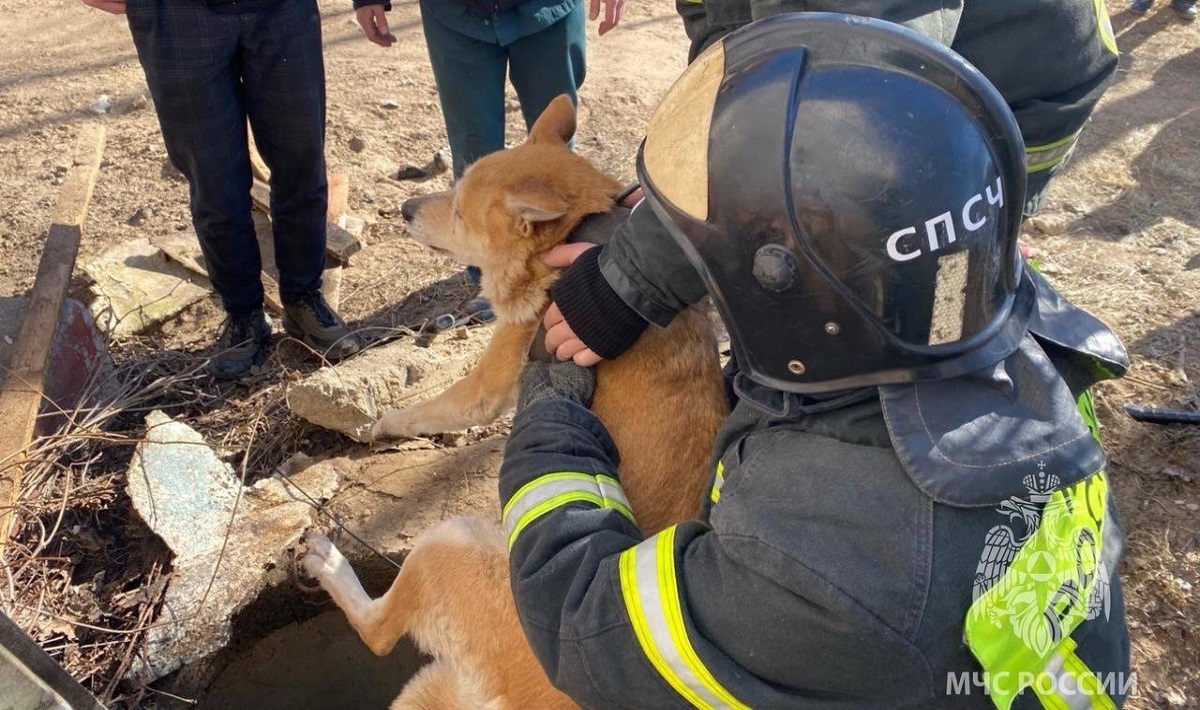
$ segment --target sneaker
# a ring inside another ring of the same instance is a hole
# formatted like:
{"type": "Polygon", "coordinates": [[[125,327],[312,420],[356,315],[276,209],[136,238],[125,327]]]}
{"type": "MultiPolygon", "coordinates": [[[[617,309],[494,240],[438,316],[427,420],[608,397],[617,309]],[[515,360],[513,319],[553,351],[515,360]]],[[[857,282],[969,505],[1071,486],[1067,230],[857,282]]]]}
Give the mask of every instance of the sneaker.
{"type": "Polygon", "coordinates": [[[216,344],[217,353],[210,358],[208,366],[210,372],[216,379],[229,380],[239,379],[254,373],[262,366],[271,342],[271,334],[270,325],[263,311],[259,310],[246,314],[229,314],[224,323],[216,344]]]}
{"type": "Polygon", "coordinates": [[[1130,12],[1141,15],[1149,11],[1153,4],[1154,0],[1133,0],[1133,1],[1129,8],[1130,12]]]}
{"type": "Polygon", "coordinates": [[[283,326],[286,332],[293,337],[303,342],[329,360],[335,361],[343,359],[356,353],[362,348],[358,338],[345,323],[329,306],[320,291],[312,291],[302,294],[296,302],[284,305],[283,326]]]}
{"type": "Polygon", "coordinates": [[[1174,11],[1181,20],[1188,22],[1194,21],[1198,15],[1194,0],[1190,2],[1183,0],[1173,0],[1171,4],[1174,11]]]}

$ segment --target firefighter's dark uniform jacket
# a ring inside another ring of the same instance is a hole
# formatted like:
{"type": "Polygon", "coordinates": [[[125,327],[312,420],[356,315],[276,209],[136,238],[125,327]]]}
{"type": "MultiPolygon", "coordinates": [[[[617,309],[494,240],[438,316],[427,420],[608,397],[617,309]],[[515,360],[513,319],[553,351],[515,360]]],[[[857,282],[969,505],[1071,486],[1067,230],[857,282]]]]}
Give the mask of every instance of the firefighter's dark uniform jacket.
{"type": "Polygon", "coordinates": [[[1037,666],[1040,692],[1029,687],[1009,707],[1118,707],[1128,689],[1128,647],[1120,586],[1114,571],[1123,535],[1107,493],[1103,454],[1077,409],[1075,398],[1089,384],[1122,371],[1127,361],[1119,342],[1098,322],[1065,303],[1039,278],[1039,309],[1021,348],[994,369],[945,382],[866,389],[819,401],[760,387],[741,374],[733,379],[740,400],[717,437],[713,487],[696,520],[683,522],[646,540],[635,525],[616,476],[618,454],[602,424],[584,407],[559,399],[531,405],[515,419],[499,483],[510,542],[513,592],[528,640],[553,682],[587,708],[863,708],[1005,707],[984,694],[983,684],[1016,682],[1017,669],[1001,662],[983,662],[997,644],[1018,642],[1042,654],[1037,666]],[[1030,583],[1033,567],[1016,572],[1021,557],[1045,544],[1046,528],[1072,528],[1095,537],[1091,563],[1062,577],[1061,553],[1077,554],[1074,541],[1058,540],[1059,580],[1071,578],[1077,594],[1068,601],[1030,583]],[[1071,690],[1095,680],[1085,704],[1071,690]],[[982,602],[988,589],[1004,592],[989,605],[982,602]]]}

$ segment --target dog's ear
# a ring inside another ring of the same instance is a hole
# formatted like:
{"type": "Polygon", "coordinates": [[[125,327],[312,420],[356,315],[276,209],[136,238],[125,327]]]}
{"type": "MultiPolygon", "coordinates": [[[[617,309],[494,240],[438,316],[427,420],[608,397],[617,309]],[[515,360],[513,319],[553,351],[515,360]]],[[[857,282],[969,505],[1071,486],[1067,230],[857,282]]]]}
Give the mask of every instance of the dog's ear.
{"type": "Polygon", "coordinates": [[[527,236],[531,234],[535,225],[563,217],[569,210],[569,203],[543,183],[532,181],[525,181],[510,189],[505,199],[506,208],[515,215],[522,234],[527,236]]]}
{"type": "Polygon", "coordinates": [[[528,142],[533,143],[558,143],[565,144],[573,138],[576,128],[576,109],[569,96],[565,94],[561,94],[550,103],[538,118],[530,131],[528,142]]]}

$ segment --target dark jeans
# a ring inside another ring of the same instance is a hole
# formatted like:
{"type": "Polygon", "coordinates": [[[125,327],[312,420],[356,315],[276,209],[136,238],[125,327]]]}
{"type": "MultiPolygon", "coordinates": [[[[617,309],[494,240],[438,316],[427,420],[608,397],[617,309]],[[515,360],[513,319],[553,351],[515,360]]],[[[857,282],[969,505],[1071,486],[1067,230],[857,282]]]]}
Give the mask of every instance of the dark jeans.
{"type": "Polygon", "coordinates": [[[423,19],[423,26],[453,158],[453,175],[458,179],[466,167],[480,157],[504,148],[506,72],[516,90],[525,122],[528,129],[549,103],[560,94],[566,94],[577,102],[577,90],[585,78],[586,30],[585,3],[580,2],[570,14],[548,27],[505,46],[481,41],[461,33],[432,17],[423,19]]]}
{"type": "Polygon", "coordinates": [[[251,216],[251,173],[246,135],[248,119],[261,155],[271,171],[271,207],[274,243],[282,301],[294,302],[300,294],[319,288],[325,259],[327,188],[324,154],[325,93],[320,21],[315,0],[282,0],[263,9],[239,13],[213,13],[203,0],[127,0],[128,22],[155,106],[170,161],[189,179],[192,217],[212,283],[229,313],[246,313],[262,307],[261,259],[251,216]]]}

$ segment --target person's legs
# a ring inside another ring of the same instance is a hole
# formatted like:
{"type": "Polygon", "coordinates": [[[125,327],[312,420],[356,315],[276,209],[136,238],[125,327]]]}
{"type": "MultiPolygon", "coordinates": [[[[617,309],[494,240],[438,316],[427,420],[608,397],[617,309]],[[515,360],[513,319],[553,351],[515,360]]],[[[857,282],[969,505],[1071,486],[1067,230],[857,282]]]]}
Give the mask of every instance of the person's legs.
{"type": "Polygon", "coordinates": [[[246,131],[246,117],[236,59],[239,30],[237,16],[212,13],[203,4],[185,0],[130,0],[127,5],[128,21],[154,103],[169,158],[189,181],[192,218],[213,285],[229,314],[243,314],[262,309],[261,263],[252,220],[249,192],[251,177],[246,131]]]}
{"type": "Polygon", "coordinates": [[[271,173],[271,210],[276,263],[279,270],[280,298],[285,303],[294,303],[302,294],[319,290],[325,261],[327,204],[327,181],[324,155],[325,91],[319,15],[314,0],[291,0],[279,3],[266,12],[241,15],[242,32],[239,55],[246,109],[259,151],[271,173]]]}
{"type": "Polygon", "coordinates": [[[586,70],[586,16],[584,3],[579,3],[569,14],[546,29],[521,39],[508,46],[511,80],[519,98],[523,116],[528,130],[552,100],[562,94],[566,94],[577,104],[577,91],[584,81],[586,70]]]}
{"type": "Polygon", "coordinates": [[[422,21],[432,68],[439,96],[453,159],[453,176],[457,180],[468,165],[485,155],[503,148],[505,131],[504,98],[506,62],[502,47],[466,36],[443,24],[428,13],[424,13],[422,21]]]}
{"type": "MultiPolygon", "coordinates": [[[[452,155],[454,180],[459,179],[467,167],[480,157],[504,148],[505,128],[505,88],[506,60],[503,48],[462,34],[443,24],[429,13],[422,12],[422,22],[432,69],[437,87],[452,155]]],[[[484,299],[474,299],[465,309],[482,313],[481,319],[487,321],[491,306],[484,299]]],[[[482,273],[477,266],[467,266],[466,273],[471,282],[479,285],[482,273]]]]}
{"type": "Polygon", "coordinates": [[[168,156],[189,181],[191,213],[209,277],[228,315],[209,366],[216,377],[235,378],[248,374],[264,361],[271,331],[262,310],[261,261],[251,215],[249,191],[251,176],[247,143],[245,111],[237,65],[238,17],[209,12],[204,4],[183,0],[129,0],[127,7],[128,22],[155,106],[168,156]]]}
{"type": "Polygon", "coordinates": [[[339,360],[359,351],[360,341],[326,302],[319,289],[326,259],[327,181],[324,155],[325,89],[319,14],[314,0],[292,0],[277,3],[268,11],[241,15],[240,65],[248,114],[257,145],[271,173],[271,212],[276,264],[279,270],[280,298],[284,305],[283,326],[287,332],[330,360],[339,360]]]}
{"type": "Polygon", "coordinates": [[[1194,21],[1197,17],[1196,0],[1172,0],[1172,8],[1179,18],[1188,22],[1194,21]]]}

